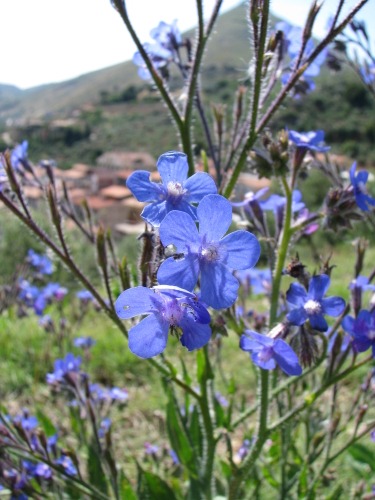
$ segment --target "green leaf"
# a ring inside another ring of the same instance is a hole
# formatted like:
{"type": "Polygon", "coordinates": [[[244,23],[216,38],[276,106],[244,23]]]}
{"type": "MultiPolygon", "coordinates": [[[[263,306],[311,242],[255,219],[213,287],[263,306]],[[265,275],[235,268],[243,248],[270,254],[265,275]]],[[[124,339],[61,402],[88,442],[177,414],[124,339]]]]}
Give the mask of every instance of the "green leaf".
{"type": "Polygon", "coordinates": [[[343,489],[342,482],[341,482],[336,485],[335,486],[331,492],[326,496],[325,500],[339,500],[343,492],[343,489]]]}
{"type": "Polygon", "coordinates": [[[307,491],[307,463],[305,463],[305,464],[300,475],[300,477],[298,489],[298,498],[301,499],[305,498],[307,491]]]}
{"type": "Polygon", "coordinates": [[[169,397],[169,401],[167,405],[167,429],[172,448],[176,453],[180,462],[185,466],[194,477],[198,477],[198,473],[193,449],[185,430],[179,412],[176,408],[176,405],[172,395],[172,391],[170,391],[169,397]]]}
{"type": "Polygon", "coordinates": [[[120,471],[119,490],[121,500],[138,500],[138,499],[135,493],[132,488],[130,483],[123,470],[120,471]]]}
{"type": "MultiPolygon", "coordinates": [[[[162,479],[158,476],[150,472],[145,471],[140,469],[141,472],[139,490],[139,494],[140,500],[177,500],[175,495],[173,491],[167,483],[162,479]]],[[[123,500],[127,500],[126,498],[123,500]]]]}
{"type": "Polygon", "coordinates": [[[90,483],[103,493],[108,494],[108,486],[106,477],[104,473],[99,454],[98,453],[94,442],[90,442],[88,449],[88,470],[90,483]]]}
{"type": "Polygon", "coordinates": [[[214,375],[209,361],[208,354],[206,347],[197,351],[197,377],[199,384],[206,380],[213,379],[214,375]]]}
{"type": "Polygon", "coordinates": [[[215,396],[214,401],[214,408],[216,417],[217,427],[221,427],[224,425],[225,417],[225,416],[223,408],[219,403],[215,396]]]}
{"type": "Polygon", "coordinates": [[[57,431],[52,422],[40,409],[37,409],[36,412],[37,418],[39,422],[40,422],[47,437],[50,437],[55,435],[57,431]]]}
{"type": "Polygon", "coordinates": [[[231,377],[229,381],[228,388],[228,394],[235,394],[236,390],[235,378],[233,377],[231,377]]]}
{"type": "Polygon", "coordinates": [[[364,445],[359,443],[355,443],[348,448],[350,455],[357,461],[363,463],[368,464],[372,471],[375,472],[375,458],[372,452],[364,445]]]}
{"type": "Polygon", "coordinates": [[[277,480],[273,477],[267,467],[264,466],[262,469],[262,472],[265,479],[271,486],[277,489],[279,488],[279,484],[277,480]]]}
{"type": "Polygon", "coordinates": [[[195,406],[191,415],[190,423],[189,432],[196,454],[200,457],[202,457],[203,449],[203,441],[202,428],[199,419],[199,413],[197,407],[195,406]]]}
{"type": "Polygon", "coordinates": [[[178,371],[176,367],[167,359],[164,359],[164,362],[168,367],[172,376],[172,377],[176,377],[178,373],[178,371]]]}
{"type": "Polygon", "coordinates": [[[229,480],[231,477],[232,473],[232,469],[229,463],[226,462],[222,460],[220,462],[223,475],[229,480]]]}

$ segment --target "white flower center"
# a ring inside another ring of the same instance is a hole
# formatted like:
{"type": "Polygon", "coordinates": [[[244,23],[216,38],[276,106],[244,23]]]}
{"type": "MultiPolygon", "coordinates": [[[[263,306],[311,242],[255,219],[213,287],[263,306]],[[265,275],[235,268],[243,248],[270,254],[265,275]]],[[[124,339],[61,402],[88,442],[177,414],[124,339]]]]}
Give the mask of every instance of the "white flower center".
{"type": "Polygon", "coordinates": [[[367,336],[369,340],[374,340],[375,338],[375,330],[370,330],[367,335],[367,336]]]}
{"type": "Polygon", "coordinates": [[[182,196],[186,193],[186,189],[184,189],[182,184],[178,182],[176,182],[170,181],[167,186],[168,195],[173,198],[178,198],[182,196]]]}
{"type": "Polygon", "coordinates": [[[322,309],[321,304],[318,302],[313,300],[309,300],[305,303],[304,308],[305,310],[308,315],[312,315],[320,313],[322,309]]]}
{"type": "Polygon", "coordinates": [[[203,250],[201,252],[202,257],[209,261],[217,261],[220,257],[219,253],[219,249],[217,245],[211,244],[201,249],[203,250]]]}
{"type": "Polygon", "coordinates": [[[167,301],[163,306],[161,314],[164,321],[168,322],[171,325],[175,326],[179,324],[182,318],[183,313],[183,309],[176,299],[172,299],[167,301]]]}
{"type": "Polygon", "coordinates": [[[358,182],[357,187],[361,193],[366,194],[367,194],[367,191],[366,184],[362,182],[358,182]]]}

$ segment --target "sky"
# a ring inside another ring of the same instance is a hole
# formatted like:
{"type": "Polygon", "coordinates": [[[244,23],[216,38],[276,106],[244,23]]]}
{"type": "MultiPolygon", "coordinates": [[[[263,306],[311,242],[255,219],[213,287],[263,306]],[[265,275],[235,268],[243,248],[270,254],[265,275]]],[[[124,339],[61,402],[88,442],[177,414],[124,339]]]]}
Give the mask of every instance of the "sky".
{"type": "MultiPolygon", "coordinates": [[[[15,85],[23,89],[43,84],[67,80],[86,73],[122,62],[131,58],[135,50],[134,44],[127,32],[119,15],[111,6],[109,0],[28,0],[4,1],[0,2],[1,36],[1,53],[0,82],[15,85]]],[[[196,25],[196,0],[126,0],[130,18],[142,42],[150,41],[149,31],[161,21],[170,22],[177,17],[182,32],[196,25]]],[[[311,0],[273,0],[271,6],[272,12],[294,24],[302,25],[307,15],[311,0]]],[[[314,34],[319,37],[323,34],[326,20],[337,4],[338,0],[326,0],[317,20],[314,34]]],[[[366,20],[375,19],[375,0],[370,0],[357,18],[366,20]]],[[[222,13],[239,4],[239,0],[223,0],[222,13]]],[[[204,0],[205,17],[207,18],[216,0],[204,0]]],[[[345,0],[343,14],[356,4],[356,0],[345,0]]]]}

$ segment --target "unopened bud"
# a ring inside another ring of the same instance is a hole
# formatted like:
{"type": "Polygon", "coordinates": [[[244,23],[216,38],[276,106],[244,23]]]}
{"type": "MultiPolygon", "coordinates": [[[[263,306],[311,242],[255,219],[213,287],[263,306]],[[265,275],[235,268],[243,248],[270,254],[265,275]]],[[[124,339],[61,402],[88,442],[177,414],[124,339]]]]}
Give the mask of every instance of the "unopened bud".
{"type": "Polygon", "coordinates": [[[99,266],[103,269],[106,268],[107,264],[106,244],[105,241],[105,231],[104,227],[100,224],[96,237],[96,241],[97,257],[99,266]]]}
{"type": "Polygon", "coordinates": [[[46,191],[47,191],[47,195],[50,211],[51,216],[53,224],[57,227],[60,227],[61,223],[61,215],[58,206],[57,201],[54,190],[51,185],[48,185],[46,191]]]}

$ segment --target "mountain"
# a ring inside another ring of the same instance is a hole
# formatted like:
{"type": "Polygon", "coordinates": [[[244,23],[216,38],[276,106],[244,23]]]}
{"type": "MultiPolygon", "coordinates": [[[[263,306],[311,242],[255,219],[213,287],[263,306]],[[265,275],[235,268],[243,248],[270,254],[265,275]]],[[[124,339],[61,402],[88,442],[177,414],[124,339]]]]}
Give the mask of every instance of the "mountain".
{"type": "MultiPolygon", "coordinates": [[[[114,92],[125,88],[130,85],[137,85],[141,83],[137,73],[137,68],[130,60],[120,64],[89,73],[67,81],[35,87],[24,91],[10,86],[0,85],[0,122],[10,118],[41,118],[57,113],[66,113],[83,104],[100,102],[100,92],[114,92]]],[[[205,68],[214,68],[219,71],[227,66],[231,67],[234,71],[246,68],[250,56],[249,47],[249,36],[245,5],[241,5],[220,16],[217,22],[215,33],[209,43],[204,64],[205,68]]],[[[194,37],[194,30],[182,35],[194,37]]]]}

